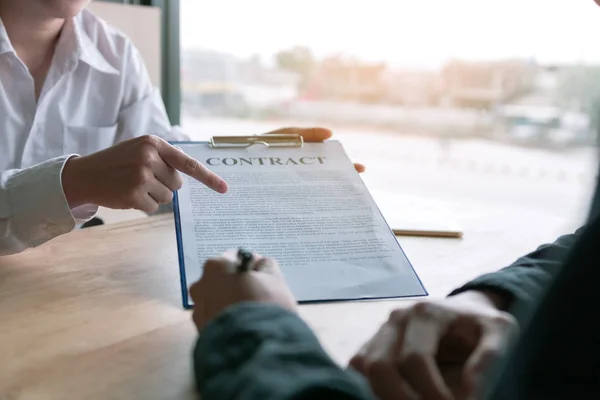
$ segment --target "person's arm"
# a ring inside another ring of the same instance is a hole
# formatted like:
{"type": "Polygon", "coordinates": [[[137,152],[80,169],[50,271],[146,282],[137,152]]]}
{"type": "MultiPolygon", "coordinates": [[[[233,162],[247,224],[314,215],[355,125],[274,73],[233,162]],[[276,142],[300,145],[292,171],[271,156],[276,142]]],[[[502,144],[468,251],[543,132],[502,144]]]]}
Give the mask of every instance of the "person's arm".
{"type": "Polygon", "coordinates": [[[61,178],[63,167],[70,156],[58,157],[26,169],[0,171],[0,256],[17,253],[39,245],[57,236],[71,231],[78,224],[93,217],[98,209],[94,206],[82,207],[74,209],[70,208],[63,191],[61,178]]]}
{"type": "Polygon", "coordinates": [[[452,292],[450,296],[472,290],[480,291],[487,295],[500,309],[508,310],[515,301],[520,303],[531,304],[538,300],[544,289],[547,288],[552,279],[561,267],[571,248],[585,227],[579,229],[573,234],[561,236],[554,243],[542,245],[536,250],[516,260],[513,264],[498,271],[480,276],[452,292]]]}
{"type": "Polygon", "coordinates": [[[343,399],[370,400],[374,398],[366,381],[357,374],[341,369],[324,351],[312,331],[297,315],[278,306],[248,302],[229,307],[202,330],[193,355],[197,385],[202,398],[219,400],[238,399],[270,399],[289,400],[312,399],[343,399]]]}
{"type": "Polygon", "coordinates": [[[125,49],[122,79],[122,85],[123,89],[121,109],[118,118],[118,131],[116,142],[122,141],[147,134],[155,135],[167,141],[189,141],[189,137],[177,126],[171,126],[160,92],[151,82],[146,66],[139,52],[132,43],[128,42],[125,49]]]}

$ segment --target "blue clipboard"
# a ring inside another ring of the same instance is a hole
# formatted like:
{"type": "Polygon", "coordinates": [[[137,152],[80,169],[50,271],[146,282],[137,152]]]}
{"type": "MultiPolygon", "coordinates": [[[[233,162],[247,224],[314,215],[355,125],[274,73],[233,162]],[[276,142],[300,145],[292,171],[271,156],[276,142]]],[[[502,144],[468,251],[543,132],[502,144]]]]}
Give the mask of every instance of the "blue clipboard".
{"type": "MultiPolygon", "coordinates": [[[[192,144],[204,145],[208,144],[215,148],[229,148],[234,147],[239,148],[248,147],[254,144],[260,144],[270,147],[300,147],[304,145],[300,135],[270,135],[267,137],[260,135],[254,135],[252,136],[215,136],[209,141],[199,141],[169,142],[174,145],[188,145],[192,144]]],[[[177,244],[179,268],[180,274],[180,281],[182,296],[182,304],[185,309],[192,309],[193,305],[190,302],[185,264],[185,253],[183,242],[181,223],[181,217],[178,192],[175,190],[173,200],[174,218],[177,244]]],[[[351,298],[329,298],[326,300],[299,300],[301,304],[350,301],[391,299],[396,298],[419,297],[428,296],[428,293],[420,278],[399,243],[395,241],[422,290],[422,294],[410,295],[396,295],[374,296],[351,298]]],[[[386,221],[387,228],[392,236],[394,233],[386,221]]],[[[377,211],[381,214],[378,206],[377,211]]]]}
{"type": "MultiPolygon", "coordinates": [[[[181,229],[181,223],[179,207],[178,192],[175,190],[173,198],[173,204],[175,225],[177,246],[181,288],[182,296],[182,304],[185,309],[191,309],[194,307],[189,302],[189,298],[188,287],[186,278],[185,265],[184,252],[181,229]]],[[[178,145],[176,144],[191,143],[189,142],[174,142],[173,144],[178,145]]]]}

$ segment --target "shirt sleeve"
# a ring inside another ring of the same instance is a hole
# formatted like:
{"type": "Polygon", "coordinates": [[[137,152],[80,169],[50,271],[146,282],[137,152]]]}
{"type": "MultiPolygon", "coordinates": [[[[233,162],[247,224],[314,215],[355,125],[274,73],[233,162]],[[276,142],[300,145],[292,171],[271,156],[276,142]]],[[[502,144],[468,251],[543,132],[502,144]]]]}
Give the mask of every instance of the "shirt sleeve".
{"type": "Polygon", "coordinates": [[[169,120],[160,92],[151,82],[147,69],[139,52],[130,42],[127,47],[123,76],[123,98],[121,107],[118,117],[118,125],[117,142],[148,134],[155,135],[169,141],[186,141],[190,138],[178,127],[172,127],[169,120]]]}
{"type": "Polygon", "coordinates": [[[504,296],[511,306],[516,302],[527,304],[535,304],[550,284],[553,278],[561,268],[572,247],[585,228],[584,226],[572,234],[561,236],[554,243],[542,245],[534,251],[518,259],[511,265],[496,272],[483,275],[453,291],[450,295],[455,295],[470,290],[490,290],[504,296]]]}
{"type": "Polygon", "coordinates": [[[270,399],[291,400],[316,399],[343,400],[375,400],[368,385],[361,376],[349,370],[343,370],[327,355],[310,329],[297,315],[275,306],[251,303],[232,306],[206,327],[199,338],[194,353],[194,360],[196,380],[202,398],[220,400],[270,399]]]}
{"type": "Polygon", "coordinates": [[[9,170],[0,172],[0,255],[14,254],[39,245],[55,237],[73,230],[77,224],[94,216],[98,208],[90,205],[71,210],[63,192],[61,178],[63,169],[66,162],[71,156],[65,156],[50,160],[26,169],[18,170],[9,170]]]}

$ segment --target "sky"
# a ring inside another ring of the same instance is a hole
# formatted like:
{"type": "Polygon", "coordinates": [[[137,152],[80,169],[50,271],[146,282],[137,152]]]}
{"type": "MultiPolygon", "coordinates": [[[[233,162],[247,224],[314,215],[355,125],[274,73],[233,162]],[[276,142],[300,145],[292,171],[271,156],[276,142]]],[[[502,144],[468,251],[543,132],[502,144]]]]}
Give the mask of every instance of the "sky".
{"type": "Polygon", "coordinates": [[[545,63],[600,63],[600,7],[591,0],[181,0],[181,40],[182,50],[197,48],[211,49],[246,57],[257,54],[266,62],[270,62],[277,51],[297,45],[307,46],[320,58],[330,54],[341,53],[356,56],[366,61],[383,61],[398,67],[436,68],[449,59],[485,60],[507,58],[532,58],[545,63]]]}

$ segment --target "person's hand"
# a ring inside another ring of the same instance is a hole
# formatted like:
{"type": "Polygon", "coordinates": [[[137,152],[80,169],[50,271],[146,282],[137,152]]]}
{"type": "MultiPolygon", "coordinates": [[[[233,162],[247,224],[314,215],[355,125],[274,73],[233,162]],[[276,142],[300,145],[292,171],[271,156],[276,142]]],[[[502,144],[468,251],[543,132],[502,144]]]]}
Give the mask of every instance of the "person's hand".
{"type": "Polygon", "coordinates": [[[196,179],[217,192],[226,193],[228,184],[195,159],[157,136],[143,136],[122,142],[112,147],[85,157],[74,157],[68,160],[63,170],[62,179],[64,193],[71,208],[86,204],[91,204],[116,209],[136,209],[147,212],[155,212],[159,205],[169,203],[173,197],[173,191],[180,189],[183,181],[178,170],[196,179]]]}
{"type": "Polygon", "coordinates": [[[275,260],[254,255],[252,269],[245,272],[236,272],[237,253],[233,251],[228,251],[218,258],[209,259],[205,264],[203,275],[200,280],[192,285],[190,289],[190,295],[194,303],[193,319],[196,326],[201,331],[205,325],[228,307],[241,302],[257,302],[274,304],[295,312],[297,303],[288,287],[282,274],[275,260]]]}
{"type": "Polygon", "coordinates": [[[491,363],[503,354],[512,335],[516,333],[517,323],[511,315],[497,309],[495,305],[485,294],[478,292],[466,292],[443,300],[428,302],[419,302],[407,308],[394,310],[372,339],[366,343],[352,359],[349,364],[368,379],[374,392],[383,400],[418,399],[449,400],[453,398],[452,393],[441,375],[440,366],[450,364],[462,367],[462,391],[467,397],[478,394],[484,373],[491,363]]]}
{"type": "MultiPolygon", "coordinates": [[[[332,132],[325,128],[301,128],[290,127],[286,128],[282,128],[274,131],[272,131],[265,134],[300,134],[305,142],[322,142],[332,137],[332,132]]],[[[365,171],[366,167],[362,164],[358,163],[354,163],[354,166],[357,172],[362,173],[365,171]]]]}

